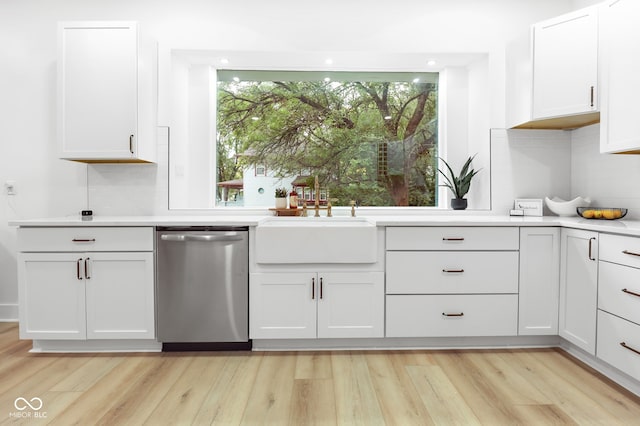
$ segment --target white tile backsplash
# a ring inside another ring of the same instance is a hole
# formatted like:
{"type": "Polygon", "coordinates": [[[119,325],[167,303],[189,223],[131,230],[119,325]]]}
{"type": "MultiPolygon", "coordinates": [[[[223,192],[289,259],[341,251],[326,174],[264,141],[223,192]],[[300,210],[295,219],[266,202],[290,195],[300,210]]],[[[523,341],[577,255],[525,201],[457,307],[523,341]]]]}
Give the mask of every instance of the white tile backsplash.
{"type": "Polygon", "coordinates": [[[630,209],[627,218],[640,219],[640,155],[610,154],[600,154],[599,149],[599,135],[600,125],[598,124],[571,131],[572,156],[571,161],[571,188],[572,196],[590,196],[593,201],[593,205],[601,207],[621,207],[630,209]]]}
{"type": "MultiPolygon", "coordinates": [[[[546,196],[567,199],[571,193],[570,183],[571,177],[571,132],[552,130],[518,130],[492,129],[491,136],[491,169],[492,191],[492,209],[495,214],[508,214],[509,210],[513,208],[513,203],[516,198],[529,198],[542,199],[546,196]]],[[[545,215],[549,213],[545,206],[545,215]]]]}
{"type": "Polygon", "coordinates": [[[88,169],[88,204],[95,214],[123,216],[138,215],[162,215],[168,212],[168,157],[167,128],[158,128],[158,164],[89,164],[88,169]]]}

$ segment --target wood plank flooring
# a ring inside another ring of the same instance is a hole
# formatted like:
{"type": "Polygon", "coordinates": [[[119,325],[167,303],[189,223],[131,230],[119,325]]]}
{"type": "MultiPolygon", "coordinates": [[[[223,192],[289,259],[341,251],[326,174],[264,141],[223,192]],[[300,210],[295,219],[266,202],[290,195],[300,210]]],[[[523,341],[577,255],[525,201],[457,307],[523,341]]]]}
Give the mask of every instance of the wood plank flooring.
{"type": "Polygon", "coordinates": [[[512,350],[267,352],[204,352],[137,354],[30,354],[31,341],[18,341],[17,323],[0,323],[0,424],[109,425],[304,425],[308,424],[335,425],[623,425],[640,424],[640,399],[559,350],[554,349],[512,350]],[[18,400],[19,411],[14,405],[19,397],[36,404],[39,397],[43,408],[35,410],[25,406],[23,400],[18,400]]]}

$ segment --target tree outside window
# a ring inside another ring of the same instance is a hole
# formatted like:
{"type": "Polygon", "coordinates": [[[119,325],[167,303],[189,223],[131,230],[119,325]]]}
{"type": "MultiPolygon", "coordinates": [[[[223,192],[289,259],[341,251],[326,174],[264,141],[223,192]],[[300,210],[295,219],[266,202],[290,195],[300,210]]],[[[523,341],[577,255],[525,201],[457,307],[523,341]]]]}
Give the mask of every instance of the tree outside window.
{"type": "MultiPolygon", "coordinates": [[[[327,189],[335,205],[347,205],[351,199],[367,206],[437,206],[438,108],[438,73],[394,73],[239,71],[218,71],[217,115],[218,181],[249,178],[242,173],[266,164],[272,177],[289,183],[306,176],[318,176],[322,187],[327,189]]],[[[249,194],[245,194],[245,206],[250,206],[249,194]]]]}

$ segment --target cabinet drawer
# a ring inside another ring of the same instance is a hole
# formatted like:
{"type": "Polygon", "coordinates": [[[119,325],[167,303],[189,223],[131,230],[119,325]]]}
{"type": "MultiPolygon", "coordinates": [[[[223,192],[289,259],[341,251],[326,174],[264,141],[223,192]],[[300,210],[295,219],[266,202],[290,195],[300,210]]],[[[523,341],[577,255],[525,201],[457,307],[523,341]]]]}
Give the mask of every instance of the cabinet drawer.
{"type": "Polygon", "coordinates": [[[598,290],[598,308],[636,323],[640,324],[640,269],[633,268],[606,262],[600,262],[599,267],[598,290]]]}
{"type": "Polygon", "coordinates": [[[449,251],[460,250],[519,250],[519,233],[518,228],[510,227],[388,227],[386,232],[387,250],[445,250],[449,251]]]}
{"type": "Polygon", "coordinates": [[[599,259],[606,261],[634,267],[640,268],[640,238],[606,234],[600,234],[599,253],[599,259]]]}
{"type": "Polygon", "coordinates": [[[153,227],[79,227],[57,228],[18,228],[18,250],[22,252],[73,252],[102,251],[153,251],[153,227]]]}
{"type": "Polygon", "coordinates": [[[495,252],[405,251],[390,251],[386,253],[387,271],[387,294],[449,294],[472,293],[518,293],[518,252],[495,252]]]}
{"type": "Polygon", "coordinates": [[[640,381],[640,354],[634,351],[640,351],[640,326],[602,311],[598,311],[598,334],[597,351],[596,356],[634,378],[640,381]]]}
{"type": "Polygon", "coordinates": [[[386,337],[436,337],[459,336],[508,336],[517,334],[518,308],[518,295],[388,295],[386,299],[386,337]]]}

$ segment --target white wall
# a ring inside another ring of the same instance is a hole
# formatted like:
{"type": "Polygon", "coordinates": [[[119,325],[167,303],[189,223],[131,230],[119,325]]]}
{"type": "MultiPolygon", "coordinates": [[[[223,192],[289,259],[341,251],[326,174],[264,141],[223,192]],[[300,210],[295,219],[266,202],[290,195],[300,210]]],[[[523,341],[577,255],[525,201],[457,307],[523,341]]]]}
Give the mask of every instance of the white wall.
{"type": "Polygon", "coordinates": [[[56,118],[55,104],[56,22],[62,20],[136,20],[149,36],[174,47],[260,51],[421,52],[477,52],[490,54],[490,127],[502,127],[504,119],[504,90],[501,84],[504,43],[531,23],[567,12],[575,5],[569,0],[408,0],[363,2],[340,0],[326,0],[302,3],[298,0],[219,0],[113,0],[100,2],[81,0],[3,0],[0,5],[0,185],[10,179],[16,181],[17,195],[9,197],[2,192],[0,215],[0,319],[14,316],[17,297],[15,229],[7,227],[7,221],[19,218],[75,215],[88,206],[103,214],[149,214],[167,211],[166,160],[166,132],[160,131],[160,157],[158,166],[102,165],[91,166],[56,159],[56,118]]]}

